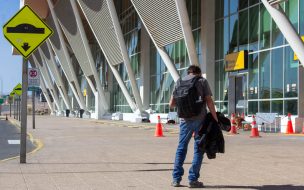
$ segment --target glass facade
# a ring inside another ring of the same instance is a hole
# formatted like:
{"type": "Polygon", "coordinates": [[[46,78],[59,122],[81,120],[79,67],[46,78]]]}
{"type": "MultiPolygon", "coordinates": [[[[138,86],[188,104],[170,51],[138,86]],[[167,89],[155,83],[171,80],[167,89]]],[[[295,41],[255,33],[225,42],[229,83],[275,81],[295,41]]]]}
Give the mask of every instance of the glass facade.
{"type": "MultiPolygon", "coordinates": [[[[253,114],[257,112],[273,112],[283,114],[291,113],[297,115],[298,85],[298,61],[293,60],[294,53],[264,6],[259,0],[216,0],[215,25],[215,91],[214,95],[217,108],[224,113],[228,113],[227,110],[228,101],[227,94],[229,90],[234,88],[229,87],[229,78],[244,75],[248,78],[245,91],[248,97],[245,101],[247,105],[244,108],[244,113],[253,114]],[[226,54],[247,49],[249,53],[248,60],[248,66],[245,70],[232,72],[225,72],[224,67],[224,58],[226,54]]],[[[290,1],[280,3],[280,8],[284,11],[296,30],[302,35],[304,34],[304,5],[303,1],[297,0],[288,0],[290,1]]]]}
{"type": "MultiPolygon", "coordinates": [[[[275,112],[281,114],[291,113],[297,115],[298,106],[298,61],[294,61],[294,54],[288,43],[260,0],[215,0],[215,32],[214,40],[215,46],[214,57],[214,65],[206,65],[206,67],[214,66],[214,89],[213,96],[218,110],[226,114],[228,113],[229,102],[232,89],[235,90],[236,109],[240,109],[247,114],[254,114],[258,112],[275,112]],[[248,50],[248,67],[243,70],[231,72],[225,72],[225,55],[242,50],[248,50]]],[[[143,25],[137,13],[130,0],[114,0],[115,5],[130,61],[137,85],[141,92],[148,93],[145,88],[149,88],[149,102],[145,102],[145,107],[149,107],[157,113],[166,113],[170,112],[168,103],[175,84],[172,77],[152,41],[150,39],[150,55],[142,54],[142,46],[145,42],[140,38],[146,35],[142,30],[143,25]],[[145,87],[141,84],[147,84],[142,75],[148,75],[150,87],[145,87]],[[149,73],[145,73],[147,65],[140,62],[149,62],[149,73]],[[148,60],[141,60],[148,56],[148,60]]],[[[110,69],[104,56],[92,33],[88,34],[92,53],[103,89],[110,98],[111,112],[119,112],[128,113],[132,111],[127,101],[110,69]]],[[[203,44],[201,40],[202,10],[201,0],[186,0],[187,8],[199,63],[202,63],[202,48],[203,44]]],[[[163,47],[182,78],[186,74],[186,70],[190,64],[189,57],[184,39],[163,47]]],[[[304,36],[304,2],[300,0],[290,0],[279,4],[297,32],[304,36]]],[[[95,99],[88,83],[74,55],[70,49],[71,57],[82,92],[86,89],[88,97],[86,101],[89,110],[95,110],[95,99]]],[[[131,97],[135,101],[128,73],[124,63],[115,66],[124,82],[131,97]]],[[[68,90],[68,96],[73,97],[72,90],[65,80],[68,90]]]]}

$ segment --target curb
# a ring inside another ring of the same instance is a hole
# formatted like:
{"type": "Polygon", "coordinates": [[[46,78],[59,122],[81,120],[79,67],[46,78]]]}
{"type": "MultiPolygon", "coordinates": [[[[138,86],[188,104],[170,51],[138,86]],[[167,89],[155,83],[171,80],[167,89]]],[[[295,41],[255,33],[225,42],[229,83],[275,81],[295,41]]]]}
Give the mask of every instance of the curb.
{"type": "MultiPolygon", "coordinates": [[[[31,133],[27,133],[27,136],[31,142],[32,142],[35,147],[35,149],[29,152],[27,152],[27,155],[30,155],[36,153],[38,151],[43,148],[44,144],[43,143],[40,139],[34,139],[32,134],[31,133]]],[[[20,129],[21,129],[20,122],[18,122],[14,120],[9,118],[8,120],[11,124],[20,129]]],[[[11,160],[19,158],[21,156],[15,156],[13,157],[8,158],[1,160],[0,159],[0,163],[1,163],[11,160]]]]}

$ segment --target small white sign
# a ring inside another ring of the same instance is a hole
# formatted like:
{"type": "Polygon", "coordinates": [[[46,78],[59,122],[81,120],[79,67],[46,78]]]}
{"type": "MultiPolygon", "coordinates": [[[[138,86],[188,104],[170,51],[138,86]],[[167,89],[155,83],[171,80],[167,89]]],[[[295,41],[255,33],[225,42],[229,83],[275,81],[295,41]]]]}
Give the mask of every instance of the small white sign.
{"type": "Polygon", "coordinates": [[[39,88],[40,86],[39,74],[38,69],[32,68],[28,70],[28,86],[29,88],[34,87],[35,87],[39,88]]]}

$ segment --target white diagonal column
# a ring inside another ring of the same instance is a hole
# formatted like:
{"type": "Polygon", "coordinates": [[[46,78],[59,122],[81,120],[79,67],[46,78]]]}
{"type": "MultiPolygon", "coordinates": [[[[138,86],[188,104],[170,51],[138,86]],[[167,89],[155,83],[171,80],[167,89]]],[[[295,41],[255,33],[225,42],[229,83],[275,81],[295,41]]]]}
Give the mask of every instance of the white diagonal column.
{"type": "Polygon", "coordinates": [[[55,84],[56,84],[60,94],[61,94],[62,97],[67,109],[71,110],[71,105],[67,95],[67,91],[65,87],[58,69],[57,65],[55,61],[53,52],[51,47],[48,41],[47,41],[39,47],[38,50],[40,53],[40,55],[43,55],[45,62],[51,71],[54,78],[55,84]]]}
{"type": "Polygon", "coordinates": [[[120,64],[124,61],[122,55],[113,23],[111,18],[109,9],[107,5],[107,1],[99,1],[77,0],[87,20],[106,59],[110,68],[120,87],[131,109],[135,112],[137,107],[129,93],[119,73],[115,67],[120,64]],[[98,19],[102,17],[104,19],[98,19]]]}
{"type": "Polygon", "coordinates": [[[194,40],[189,18],[187,9],[186,5],[185,0],[175,0],[179,17],[181,24],[181,26],[184,36],[185,43],[189,57],[190,63],[192,65],[197,65],[198,67],[199,63],[198,58],[195,46],[194,40]]]}
{"type": "MultiPolygon", "coordinates": [[[[106,99],[104,92],[102,88],[101,82],[98,76],[95,64],[92,53],[90,49],[87,37],[85,31],[83,27],[83,24],[81,20],[75,0],[70,0],[70,1],[77,24],[82,40],[83,44],[85,48],[85,51],[89,60],[89,63],[95,80],[98,93],[99,97],[100,97],[100,101],[97,102],[101,102],[103,107],[106,112],[109,110],[109,105],[106,99]]],[[[88,81],[89,83],[92,81],[88,81]]]]}
{"type": "Polygon", "coordinates": [[[119,46],[120,44],[121,52],[123,57],[124,63],[126,67],[128,75],[130,80],[131,86],[136,103],[139,110],[140,112],[144,111],[142,109],[142,102],[138,88],[135,78],[135,76],[131,66],[129,57],[123,36],[123,35],[119,21],[116,11],[113,1],[114,0],[107,0],[107,5],[108,3],[109,10],[113,23],[115,32],[116,32],[118,40],[119,46]]]}
{"type": "Polygon", "coordinates": [[[293,27],[289,20],[286,16],[282,11],[278,4],[276,4],[272,6],[269,2],[273,2],[275,3],[277,1],[272,1],[262,0],[263,3],[265,7],[270,14],[273,19],[284,36],[290,45],[290,46],[297,55],[301,63],[304,64],[304,46],[303,42],[301,38],[293,27]]]}
{"type": "Polygon", "coordinates": [[[67,40],[84,74],[87,80],[89,85],[95,96],[95,115],[94,113],[96,119],[100,118],[104,113],[108,111],[108,102],[105,97],[101,84],[99,77],[98,78],[96,67],[94,63],[92,55],[85,32],[83,26],[82,20],[80,18],[77,7],[74,2],[74,6],[73,7],[71,1],[65,0],[58,0],[54,9],[56,14],[59,22],[67,40]],[[92,80],[95,80],[98,91],[98,93],[94,93],[96,92],[95,84],[94,86],[92,80]]]}
{"type": "Polygon", "coordinates": [[[59,99],[58,95],[55,90],[54,85],[48,70],[46,67],[45,63],[42,60],[40,56],[41,56],[39,52],[35,53],[34,52],[33,58],[40,71],[41,75],[45,82],[46,86],[49,90],[53,98],[55,104],[59,112],[63,110],[59,103],[59,99]]]}
{"type": "Polygon", "coordinates": [[[57,56],[60,61],[60,63],[74,95],[81,109],[88,110],[85,104],[85,102],[81,92],[81,89],[72,63],[65,42],[64,37],[58,22],[56,14],[53,8],[54,8],[52,3],[51,0],[47,0],[50,12],[51,13],[49,17],[47,17],[47,23],[53,28],[54,32],[54,33],[49,39],[54,50],[57,56]]]}
{"type": "Polygon", "coordinates": [[[42,78],[44,81],[52,96],[55,104],[58,110],[58,111],[62,111],[62,108],[60,107],[59,100],[58,96],[53,85],[53,83],[50,76],[48,71],[41,58],[41,57],[40,53],[36,51],[32,56],[35,64],[39,70],[41,74],[42,78]]]}

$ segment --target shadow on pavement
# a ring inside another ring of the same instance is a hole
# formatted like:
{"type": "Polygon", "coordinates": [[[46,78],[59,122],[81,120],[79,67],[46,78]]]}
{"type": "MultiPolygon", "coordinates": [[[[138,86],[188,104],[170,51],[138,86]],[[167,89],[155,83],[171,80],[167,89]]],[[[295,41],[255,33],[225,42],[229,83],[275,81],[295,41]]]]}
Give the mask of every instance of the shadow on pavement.
{"type": "Polygon", "coordinates": [[[205,186],[205,188],[208,188],[213,189],[211,188],[218,189],[227,189],[225,188],[234,189],[246,189],[263,190],[304,190],[304,186],[297,186],[291,185],[287,184],[289,185],[272,185],[254,186],[235,186],[231,185],[223,186],[205,186]]]}
{"type": "MultiPolygon", "coordinates": [[[[130,165],[138,164],[149,165],[171,165],[175,164],[173,162],[163,163],[157,163],[159,162],[151,163],[153,162],[149,163],[133,163],[129,162],[131,163],[125,162],[98,162],[82,163],[73,163],[71,162],[67,163],[63,163],[49,162],[51,163],[45,162],[40,162],[38,163],[27,163],[28,165],[30,164],[34,165],[38,164],[57,165],[63,164],[64,165],[70,165],[68,164],[75,165],[73,164],[78,165],[83,165],[81,164],[88,165],[94,164],[92,165],[99,164],[118,164],[125,165],[123,164],[130,165]]],[[[184,163],[184,165],[189,165],[193,163],[190,162],[186,162],[188,163],[184,163]]]]}
{"type": "MultiPolygon", "coordinates": [[[[159,172],[168,171],[172,171],[174,170],[170,168],[167,168],[163,169],[148,169],[130,170],[111,170],[113,171],[108,170],[104,170],[88,171],[48,171],[47,174],[61,174],[76,173],[80,173],[78,174],[85,173],[119,173],[128,172],[126,173],[133,172],[159,172]]],[[[22,174],[46,174],[43,172],[32,172],[26,173],[28,172],[22,172],[22,174]]],[[[10,172],[4,171],[6,172],[0,172],[0,174],[19,174],[19,172],[10,172]]]]}

